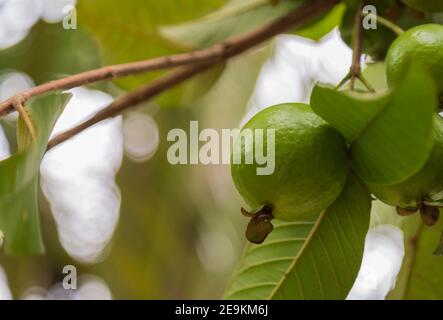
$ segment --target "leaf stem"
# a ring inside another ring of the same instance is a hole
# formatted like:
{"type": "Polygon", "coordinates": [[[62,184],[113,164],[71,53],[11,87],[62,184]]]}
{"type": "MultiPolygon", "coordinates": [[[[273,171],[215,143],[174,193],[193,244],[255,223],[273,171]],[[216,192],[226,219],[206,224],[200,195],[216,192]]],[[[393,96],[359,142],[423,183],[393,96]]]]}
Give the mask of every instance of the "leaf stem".
{"type": "Polygon", "coordinates": [[[374,18],[382,25],[389,29],[393,32],[398,36],[405,32],[404,31],[404,30],[396,24],[393,22],[381,16],[372,14],[373,13],[366,13],[365,16],[373,17],[374,18]]]}
{"type": "Polygon", "coordinates": [[[36,138],[37,134],[31,119],[28,113],[24,107],[24,102],[26,98],[22,96],[18,96],[16,100],[14,100],[13,105],[14,108],[18,113],[25,125],[33,141],[36,138]]]}

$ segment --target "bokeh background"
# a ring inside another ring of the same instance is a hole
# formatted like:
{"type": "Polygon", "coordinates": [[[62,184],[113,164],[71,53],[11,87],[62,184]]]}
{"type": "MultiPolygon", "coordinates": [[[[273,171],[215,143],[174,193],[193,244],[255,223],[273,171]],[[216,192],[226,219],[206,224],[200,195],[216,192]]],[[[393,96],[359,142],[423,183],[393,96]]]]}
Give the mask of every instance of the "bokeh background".
{"type": "MultiPolygon", "coordinates": [[[[170,143],[165,140],[169,129],[180,128],[188,131],[190,120],[198,120],[200,128],[236,128],[256,112],[269,105],[287,101],[307,102],[313,84],[317,81],[336,84],[344,77],[351,63],[351,50],[339,39],[338,30],[334,31],[318,42],[291,35],[284,35],[229,62],[219,78],[207,93],[197,100],[164,108],[152,102],[91,128],[47,154],[41,166],[41,220],[47,254],[40,257],[7,257],[0,253],[0,298],[33,299],[111,299],[219,299],[245,244],[243,234],[246,222],[238,211],[242,202],[233,185],[228,165],[170,165],[165,157],[170,143]],[[76,265],[79,276],[79,290],[70,293],[61,287],[64,265],[76,265]]],[[[19,91],[49,80],[101,66],[103,58],[97,42],[82,26],[82,16],[78,17],[78,30],[64,30],[61,24],[65,6],[77,4],[75,0],[0,0],[0,100],[6,99],[19,91]]],[[[383,299],[392,287],[403,256],[403,234],[394,226],[381,226],[372,230],[368,237],[363,267],[349,298],[383,299]]],[[[111,102],[122,91],[110,82],[72,90],[73,98],[57,124],[54,134],[70,127],[111,102]]],[[[0,139],[0,158],[4,158],[15,151],[14,130],[16,114],[1,120],[0,139]]],[[[377,77],[377,65],[368,71],[370,76],[377,77]]],[[[383,87],[383,78],[375,81],[383,87]]],[[[391,210],[380,205],[380,211],[391,210]]]]}

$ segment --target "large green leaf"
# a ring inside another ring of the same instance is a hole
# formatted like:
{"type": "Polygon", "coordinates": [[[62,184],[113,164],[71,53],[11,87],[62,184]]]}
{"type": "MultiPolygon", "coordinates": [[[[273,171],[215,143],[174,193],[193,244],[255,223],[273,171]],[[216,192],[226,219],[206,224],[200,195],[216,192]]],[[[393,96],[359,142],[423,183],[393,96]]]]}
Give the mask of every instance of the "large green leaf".
{"type": "Polygon", "coordinates": [[[37,133],[35,140],[31,141],[22,121],[18,122],[18,138],[20,151],[0,163],[0,229],[4,233],[5,245],[5,253],[10,254],[38,254],[43,253],[44,249],[40,233],[40,228],[38,214],[38,178],[40,163],[45,152],[50,133],[56,121],[70,97],[68,94],[53,94],[31,100],[26,108],[30,116],[37,133]]]}
{"type": "Polygon", "coordinates": [[[404,232],[405,240],[405,257],[394,289],[389,296],[390,299],[435,299],[439,300],[443,299],[443,257],[434,255],[433,252],[439,242],[442,229],[443,229],[443,221],[432,227],[427,227],[422,224],[420,217],[417,213],[416,215],[406,218],[402,227],[404,232]]]}
{"type": "Polygon", "coordinates": [[[342,133],[351,144],[351,152],[355,170],[365,181],[378,184],[391,184],[401,182],[419,171],[428,158],[432,146],[433,124],[433,118],[437,107],[436,92],[436,86],[428,74],[416,68],[411,68],[404,80],[399,86],[386,94],[364,94],[340,92],[330,88],[319,86],[315,87],[311,97],[311,106],[315,112],[342,133]]]}
{"type": "Polygon", "coordinates": [[[298,0],[282,0],[273,6],[269,0],[231,0],[229,3],[219,10],[204,17],[198,20],[179,25],[167,26],[161,28],[161,34],[167,38],[191,48],[200,48],[209,46],[222,41],[234,35],[244,32],[280,17],[287,12],[298,7],[302,6],[304,1],[298,0]]]}
{"type": "MultiPolygon", "coordinates": [[[[270,0],[232,0],[219,10],[204,17],[194,21],[178,25],[161,27],[161,34],[165,37],[186,47],[199,48],[206,47],[223,41],[232,36],[248,31],[265,23],[276,19],[289,11],[306,4],[307,1],[301,0],[280,0],[276,5],[272,5],[270,0]]],[[[315,19],[306,24],[295,32],[305,37],[316,39],[320,38],[331,30],[340,23],[342,15],[344,11],[344,5],[338,5],[335,9],[323,16],[315,19]]]]}
{"type": "MultiPolygon", "coordinates": [[[[146,59],[161,56],[182,52],[190,49],[161,36],[158,29],[162,25],[179,23],[199,17],[217,8],[225,2],[225,0],[161,0],[128,0],[123,3],[118,0],[80,0],[77,6],[79,25],[86,28],[97,38],[100,45],[105,64],[114,64],[146,59]]],[[[117,84],[124,89],[133,89],[145,84],[163,73],[158,71],[140,76],[132,76],[117,80],[117,84]]],[[[177,89],[168,91],[168,95],[163,95],[160,102],[167,105],[177,105],[186,102],[183,95],[187,88],[181,86],[177,89]]],[[[207,78],[188,82],[187,86],[196,86],[207,83],[207,78]]]]}
{"type": "Polygon", "coordinates": [[[357,275],[362,258],[365,238],[369,225],[369,218],[371,203],[370,196],[360,180],[351,174],[342,193],[332,206],[320,214],[315,221],[305,222],[276,222],[274,230],[265,242],[260,245],[249,245],[233,278],[232,282],[225,293],[225,297],[229,299],[344,299],[352,286],[357,275]]]}

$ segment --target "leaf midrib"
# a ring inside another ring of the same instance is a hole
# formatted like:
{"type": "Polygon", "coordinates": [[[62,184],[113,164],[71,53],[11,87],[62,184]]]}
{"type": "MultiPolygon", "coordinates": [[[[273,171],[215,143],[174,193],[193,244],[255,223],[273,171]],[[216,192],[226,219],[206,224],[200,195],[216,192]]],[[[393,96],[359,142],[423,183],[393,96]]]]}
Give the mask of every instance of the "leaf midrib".
{"type": "MultiPolygon", "coordinates": [[[[323,220],[327,210],[323,210],[317,219],[314,225],[307,236],[305,241],[302,246],[293,259],[292,263],[288,266],[288,268],[284,274],[282,276],[280,280],[272,291],[267,299],[268,300],[272,300],[275,295],[282,286],[284,282],[287,277],[296,266],[300,258],[303,254],[313,238],[320,225],[323,220]]],[[[302,291],[301,289],[300,287],[300,291],[302,291]]]]}

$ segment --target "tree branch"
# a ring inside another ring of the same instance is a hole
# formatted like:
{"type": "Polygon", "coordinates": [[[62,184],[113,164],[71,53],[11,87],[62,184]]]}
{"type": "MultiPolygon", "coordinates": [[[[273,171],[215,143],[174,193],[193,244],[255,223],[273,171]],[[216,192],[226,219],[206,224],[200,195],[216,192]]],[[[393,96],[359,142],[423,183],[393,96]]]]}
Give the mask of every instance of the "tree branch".
{"type": "Polygon", "coordinates": [[[192,52],[119,65],[109,66],[60,79],[49,82],[20,93],[0,104],[0,117],[14,111],[15,100],[19,97],[22,101],[26,101],[33,97],[52,91],[70,89],[74,87],[123,76],[138,74],[149,71],[182,66],[181,68],[156,80],[151,84],[123,95],[117,99],[110,105],[97,113],[89,119],[73,128],[57,136],[49,143],[48,148],[52,148],[87,128],[103,120],[117,115],[125,110],[151,98],[217,64],[238,55],[259,44],[279,34],[292,27],[299,26],[310,19],[330,9],[341,1],[339,0],[315,0],[288,13],[275,21],[260,27],[252,31],[232,38],[208,48],[192,52]]]}
{"type": "Polygon", "coordinates": [[[198,64],[194,66],[187,66],[180,69],[156,80],[149,85],[123,95],[117,99],[107,107],[93,115],[91,118],[80,124],[58,135],[48,142],[48,149],[50,149],[74,136],[82,131],[95,124],[108,118],[116,116],[125,110],[151,98],[166,90],[171,88],[185,80],[211,67],[213,63],[198,64]]]}
{"type": "MultiPolygon", "coordinates": [[[[223,61],[241,53],[254,46],[290,28],[303,22],[319,13],[323,12],[333,7],[340,0],[316,0],[301,8],[291,11],[286,15],[272,23],[266,25],[251,32],[240,35],[214,45],[208,48],[191,52],[118,65],[108,66],[59,79],[35,87],[23,92],[19,93],[21,99],[29,100],[31,98],[49,92],[59,90],[65,90],[80,86],[124,76],[140,74],[150,71],[209,62],[215,63],[223,61]]],[[[13,105],[16,95],[0,104],[0,117],[14,111],[13,105]]]]}
{"type": "Polygon", "coordinates": [[[199,59],[200,63],[183,67],[156,80],[150,84],[134,91],[125,94],[117,99],[107,107],[100,111],[84,122],[60,134],[52,139],[48,145],[48,149],[52,148],[72,137],[78,133],[95,124],[108,118],[113,117],[134,106],[150,99],[180,83],[210,68],[219,62],[236,56],[292,27],[299,26],[308,20],[330,9],[340,1],[338,0],[315,0],[304,6],[290,12],[284,16],[251,32],[235,37],[220,44],[217,44],[210,48],[199,52],[207,52],[206,57],[210,56],[209,52],[218,52],[215,59],[199,59]]]}

